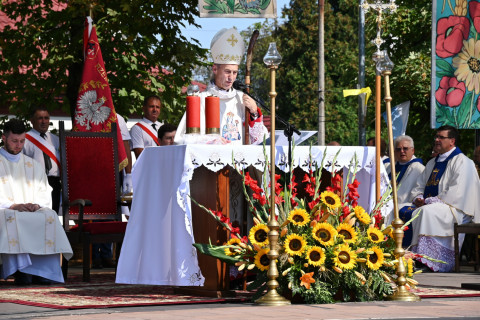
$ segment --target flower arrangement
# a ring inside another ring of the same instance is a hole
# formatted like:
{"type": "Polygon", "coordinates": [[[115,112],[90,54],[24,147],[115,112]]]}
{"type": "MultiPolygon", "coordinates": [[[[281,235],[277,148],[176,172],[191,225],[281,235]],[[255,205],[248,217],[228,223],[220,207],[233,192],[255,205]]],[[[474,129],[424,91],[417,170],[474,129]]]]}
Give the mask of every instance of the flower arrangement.
{"type": "MultiPolygon", "coordinates": [[[[356,171],[351,172],[345,177],[336,172],[332,173],[331,184],[324,192],[320,190],[323,162],[319,168],[314,167],[310,160],[310,171],[303,176],[304,190],[299,190],[292,171],[287,176],[282,186],[280,174],[275,176],[275,217],[280,225],[279,250],[280,254],[277,260],[279,287],[277,291],[295,301],[299,300],[306,303],[332,303],[336,301],[362,301],[381,300],[395,291],[394,281],[397,261],[393,255],[395,244],[391,226],[382,226],[381,206],[389,197],[388,191],[370,215],[358,204],[359,194],[359,182],[355,179],[356,171]],[[342,185],[342,178],[346,180],[344,191],[342,185]]],[[[202,207],[214,217],[230,232],[230,240],[223,246],[195,244],[199,251],[235,265],[240,270],[251,270],[257,274],[255,280],[249,284],[248,290],[256,290],[255,300],[265,292],[269,265],[269,257],[268,223],[270,208],[269,190],[261,187],[270,185],[264,173],[262,184],[252,178],[248,172],[238,171],[243,176],[245,197],[253,217],[254,225],[249,231],[247,236],[241,236],[238,228],[233,227],[230,221],[219,212],[202,207]]],[[[407,270],[407,284],[412,287],[417,283],[413,278],[413,255],[404,260],[407,270]]],[[[351,168],[356,168],[356,159],[353,158],[351,168]]]]}
{"type": "Polygon", "coordinates": [[[450,125],[460,128],[478,128],[480,124],[480,53],[477,48],[480,44],[479,36],[480,32],[480,3],[476,1],[458,0],[453,3],[449,0],[443,2],[440,17],[437,21],[436,28],[435,60],[436,66],[436,90],[435,94],[437,114],[437,127],[441,125],[450,125]]]}

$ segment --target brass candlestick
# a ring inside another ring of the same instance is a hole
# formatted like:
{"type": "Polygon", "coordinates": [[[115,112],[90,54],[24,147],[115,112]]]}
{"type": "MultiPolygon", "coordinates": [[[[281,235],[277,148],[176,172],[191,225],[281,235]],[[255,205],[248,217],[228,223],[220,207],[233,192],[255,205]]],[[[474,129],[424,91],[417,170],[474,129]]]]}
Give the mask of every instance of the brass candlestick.
{"type": "Polygon", "coordinates": [[[268,289],[268,293],[254,302],[261,305],[277,306],[284,305],[291,305],[290,301],[279,294],[276,289],[279,285],[277,279],[279,275],[276,263],[276,260],[279,255],[278,248],[279,230],[280,226],[275,216],[275,98],[277,94],[275,90],[275,72],[282,59],[276,48],[276,44],[271,42],[267,52],[264,58],[264,62],[270,70],[270,91],[269,93],[271,101],[271,143],[270,148],[271,152],[270,161],[270,180],[271,184],[270,197],[270,205],[271,209],[268,224],[269,230],[268,235],[270,250],[267,255],[270,260],[269,268],[267,275],[269,280],[267,283],[268,289]]]}
{"type": "Polygon", "coordinates": [[[394,207],[394,220],[391,225],[395,228],[393,233],[396,245],[394,252],[396,258],[398,262],[396,271],[397,277],[396,281],[397,285],[397,289],[393,295],[387,297],[388,300],[407,301],[417,301],[421,300],[418,296],[408,291],[405,286],[406,282],[406,269],[402,259],[405,253],[402,244],[404,233],[402,227],[404,223],[399,217],[397,194],[396,176],[393,139],[393,135],[391,113],[391,102],[389,77],[393,68],[393,64],[385,49],[383,58],[377,65],[377,69],[384,75],[385,91],[385,96],[387,120],[389,143],[389,149],[391,161],[392,190],[394,207]]]}

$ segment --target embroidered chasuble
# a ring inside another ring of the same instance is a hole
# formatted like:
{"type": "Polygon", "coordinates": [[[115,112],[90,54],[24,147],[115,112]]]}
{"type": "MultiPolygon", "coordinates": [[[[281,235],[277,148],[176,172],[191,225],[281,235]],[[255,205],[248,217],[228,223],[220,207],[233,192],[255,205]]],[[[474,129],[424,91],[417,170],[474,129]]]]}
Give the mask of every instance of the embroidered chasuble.
{"type": "Polygon", "coordinates": [[[69,260],[73,254],[72,250],[63,228],[55,211],[51,210],[51,188],[48,183],[43,165],[22,154],[18,162],[7,161],[4,156],[0,153],[0,254],[16,254],[25,253],[39,255],[57,254],[62,253],[69,260]],[[40,205],[41,209],[35,212],[24,212],[8,209],[11,204],[34,203],[40,205]]]}

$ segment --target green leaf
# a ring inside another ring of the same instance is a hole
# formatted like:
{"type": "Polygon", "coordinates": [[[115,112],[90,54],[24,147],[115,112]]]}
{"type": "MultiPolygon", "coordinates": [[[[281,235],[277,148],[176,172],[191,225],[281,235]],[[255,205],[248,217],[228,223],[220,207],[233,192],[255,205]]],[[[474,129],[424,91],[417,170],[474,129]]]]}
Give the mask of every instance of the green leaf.
{"type": "Polygon", "coordinates": [[[441,124],[444,125],[454,125],[454,121],[451,120],[453,116],[452,113],[449,108],[441,105],[437,102],[436,113],[436,122],[441,124]]]}
{"type": "Polygon", "coordinates": [[[458,127],[460,128],[464,128],[465,126],[465,121],[466,121],[471,108],[471,104],[473,97],[473,93],[469,92],[471,93],[466,94],[466,95],[463,100],[459,107],[457,107],[457,119],[458,127]]]}
{"type": "Polygon", "coordinates": [[[192,245],[199,251],[199,252],[216,258],[222,261],[230,264],[234,264],[239,261],[239,260],[225,254],[225,247],[223,246],[213,246],[209,244],[198,244],[196,243],[192,245]]]}
{"type": "Polygon", "coordinates": [[[270,4],[271,0],[262,0],[259,7],[261,10],[265,10],[270,4]]]}
{"type": "Polygon", "coordinates": [[[228,12],[232,13],[234,12],[235,4],[235,0],[227,0],[227,5],[230,11],[228,12]]]}
{"type": "Polygon", "coordinates": [[[452,65],[444,60],[442,59],[437,59],[436,62],[437,69],[439,69],[445,73],[447,75],[453,76],[455,71],[452,65]]]}

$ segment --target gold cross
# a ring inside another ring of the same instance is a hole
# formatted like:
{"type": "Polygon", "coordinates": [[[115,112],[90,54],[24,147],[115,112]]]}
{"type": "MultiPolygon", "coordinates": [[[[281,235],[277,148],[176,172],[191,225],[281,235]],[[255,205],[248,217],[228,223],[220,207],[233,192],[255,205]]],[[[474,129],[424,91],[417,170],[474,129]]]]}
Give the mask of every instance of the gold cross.
{"type": "Polygon", "coordinates": [[[15,221],[15,217],[11,216],[10,216],[5,220],[9,223],[13,223],[11,222],[15,221]]]}
{"type": "Polygon", "coordinates": [[[48,247],[52,247],[54,244],[55,243],[51,240],[48,240],[47,239],[46,244],[48,247]]]}
{"type": "Polygon", "coordinates": [[[10,245],[12,246],[16,246],[19,242],[15,239],[11,239],[9,242],[10,245]]]}
{"type": "Polygon", "coordinates": [[[226,40],[228,41],[226,42],[230,42],[231,46],[234,47],[235,45],[238,41],[239,40],[235,38],[233,34],[232,34],[230,38],[226,40]]]}
{"type": "Polygon", "coordinates": [[[50,216],[46,219],[46,221],[47,223],[52,224],[54,222],[54,218],[50,216]]]}
{"type": "Polygon", "coordinates": [[[6,183],[8,179],[4,177],[1,177],[0,179],[4,185],[6,183]]]}
{"type": "Polygon", "coordinates": [[[26,162],[25,165],[30,168],[31,167],[34,165],[30,162],[26,162]]]}

